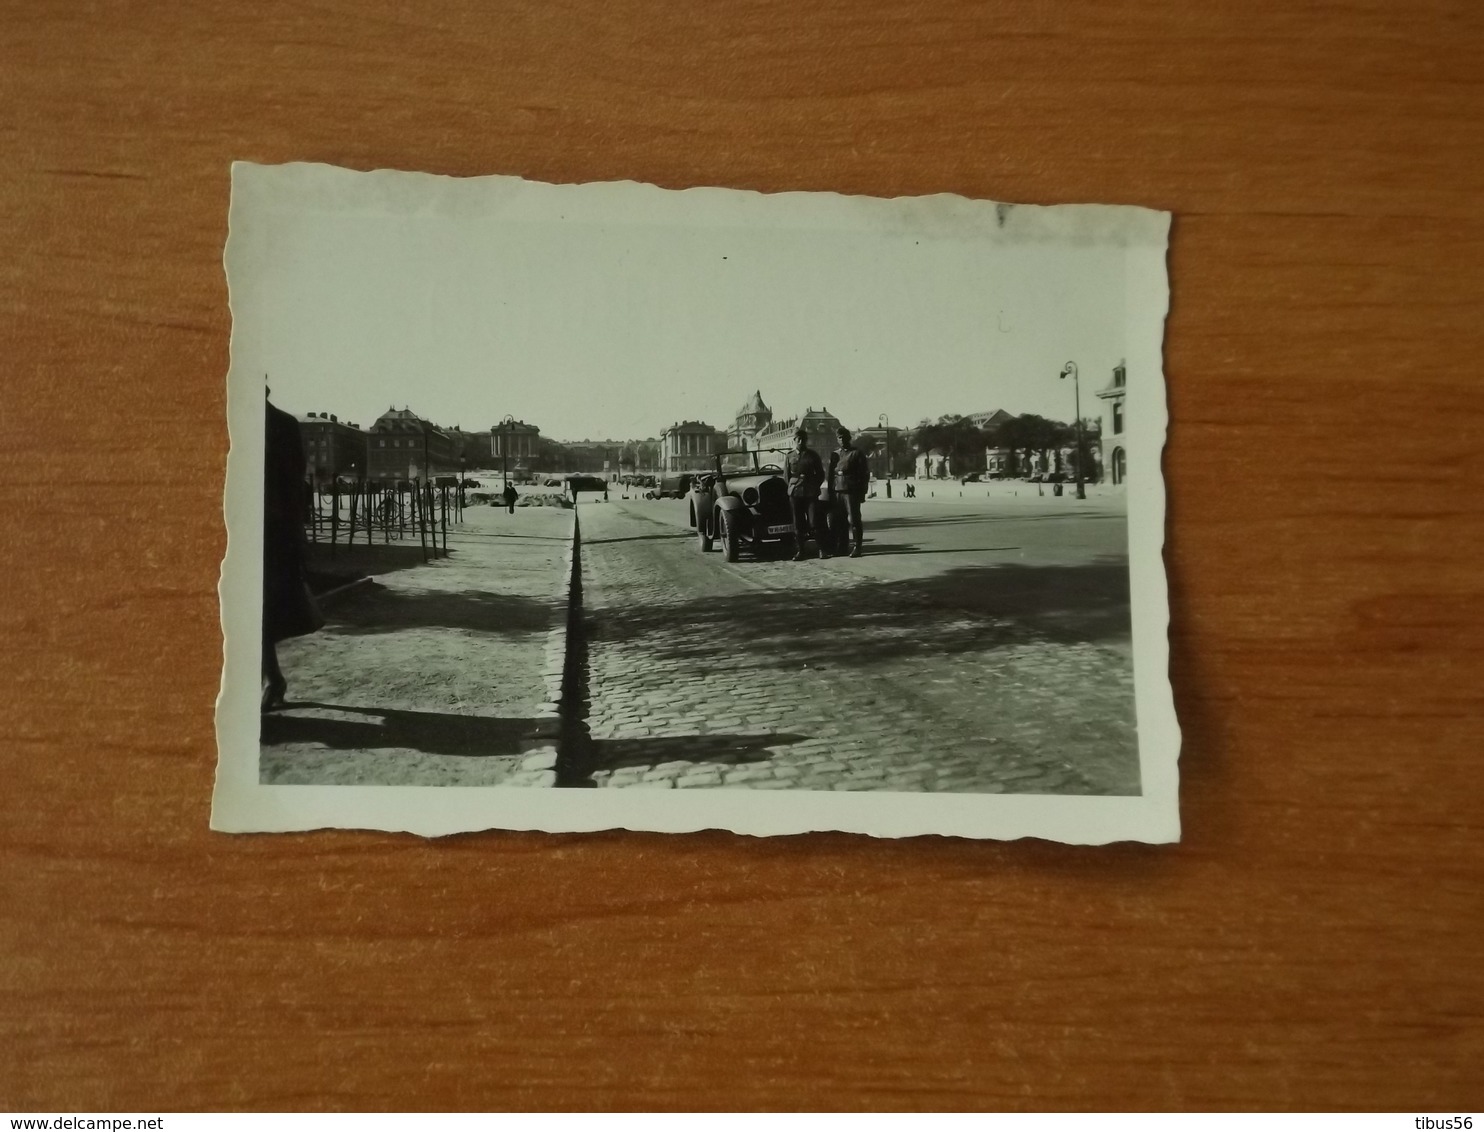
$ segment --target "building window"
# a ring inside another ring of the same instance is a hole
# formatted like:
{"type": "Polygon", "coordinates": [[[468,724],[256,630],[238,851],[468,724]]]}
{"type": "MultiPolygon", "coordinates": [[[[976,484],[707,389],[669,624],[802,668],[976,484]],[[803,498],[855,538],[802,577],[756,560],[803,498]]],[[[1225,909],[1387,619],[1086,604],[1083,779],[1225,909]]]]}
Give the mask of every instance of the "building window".
{"type": "Polygon", "coordinates": [[[1112,415],[1113,431],[1114,435],[1121,435],[1124,430],[1124,406],[1122,400],[1118,400],[1113,403],[1112,410],[1112,415]]]}
{"type": "Polygon", "coordinates": [[[385,448],[386,444],[385,439],[378,439],[377,444],[377,448],[385,448]]]}

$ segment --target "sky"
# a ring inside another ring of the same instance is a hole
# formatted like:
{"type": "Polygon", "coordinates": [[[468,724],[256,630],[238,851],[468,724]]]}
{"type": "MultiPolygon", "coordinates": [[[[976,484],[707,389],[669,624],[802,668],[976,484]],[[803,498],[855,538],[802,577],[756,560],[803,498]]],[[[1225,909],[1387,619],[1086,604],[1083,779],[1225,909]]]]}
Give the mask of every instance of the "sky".
{"type": "Polygon", "coordinates": [[[253,358],[266,371],[274,402],[294,413],[330,412],[366,427],[390,407],[407,408],[442,426],[482,431],[511,414],[559,440],[644,438],[686,418],[725,428],[756,389],[779,418],[825,407],[854,430],[887,421],[902,427],[945,414],[1003,409],[1071,420],[1074,383],[1057,378],[1069,359],[1082,369],[1082,415],[1098,415],[1095,396],[1125,353],[1125,253],[1118,247],[1045,240],[1013,242],[913,228],[690,226],[654,222],[553,221],[358,209],[278,216],[266,246],[255,316],[263,323],[253,358]]]}

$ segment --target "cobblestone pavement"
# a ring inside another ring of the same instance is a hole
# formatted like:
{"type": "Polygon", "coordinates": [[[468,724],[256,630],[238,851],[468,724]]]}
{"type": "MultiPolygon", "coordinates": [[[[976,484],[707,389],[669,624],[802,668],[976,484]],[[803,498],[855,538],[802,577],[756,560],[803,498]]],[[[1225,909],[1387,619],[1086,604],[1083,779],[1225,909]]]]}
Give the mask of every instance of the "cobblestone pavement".
{"type": "Polygon", "coordinates": [[[1124,520],[1120,499],[1073,505],[1025,499],[922,508],[909,503],[868,504],[865,558],[725,563],[718,551],[703,555],[689,531],[682,502],[616,502],[580,508],[588,667],[587,743],[575,765],[578,780],[602,786],[717,787],[1136,795],[1139,785],[1134,729],[1124,520]]]}
{"type": "Polygon", "coordinates": [[[514,515],[493,507],[470,507],[462,524],[449,530],[450,557],[424,563],[415,540],[409,547],[366,548],[394,568],[324,603],[327,625],[319,632],[282,643],[278,651],[289,685],[289,708],[263,716],[259,768],[264,784],[497,786],[510,780],[535,743],[556,730],[553,684],[550,639],[564,628],[572,512],[551,508],[518,508],[514,515]]]}

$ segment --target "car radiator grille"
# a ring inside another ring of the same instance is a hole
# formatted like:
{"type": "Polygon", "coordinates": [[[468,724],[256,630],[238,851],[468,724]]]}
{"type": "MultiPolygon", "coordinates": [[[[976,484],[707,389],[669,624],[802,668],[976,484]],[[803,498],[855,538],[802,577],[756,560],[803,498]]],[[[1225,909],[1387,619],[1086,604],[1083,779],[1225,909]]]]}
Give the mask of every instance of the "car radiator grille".
{"type": "Polygon", "coordinates": [[[759,486],[760,508],[769,511],[777,510],[787,512],[789,508],[787,487],[783,480],[776,478],[764,480],[759,486]]]}

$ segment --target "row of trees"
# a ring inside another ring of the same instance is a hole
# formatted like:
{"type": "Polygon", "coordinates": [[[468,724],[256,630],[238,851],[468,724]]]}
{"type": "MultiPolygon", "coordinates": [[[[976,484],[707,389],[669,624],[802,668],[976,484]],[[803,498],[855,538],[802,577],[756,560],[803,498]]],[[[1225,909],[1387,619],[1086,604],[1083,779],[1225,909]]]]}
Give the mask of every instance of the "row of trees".
{"type": "Polygon", "coordinates": [[[1074,425],[1032,414],[1000,420],[982,429],[962,415],[945,415],[935,422],[923,421],[916,430],[915,445],[918,452],[937,450],[950,457],[954,467],[968,469],[981,467],[986,450],[1000,449],[1009,452],[1012,472],[1029,472],[1034,458],[1054,470],[1061,470],[1061,451],[1071,448],[1070,459],[1082,465],[1085,476],[1095,472],[1101,422],[1087,418],[1083,419],[1081,451],[1077,451],[1077,431],[1074,425]]]}

